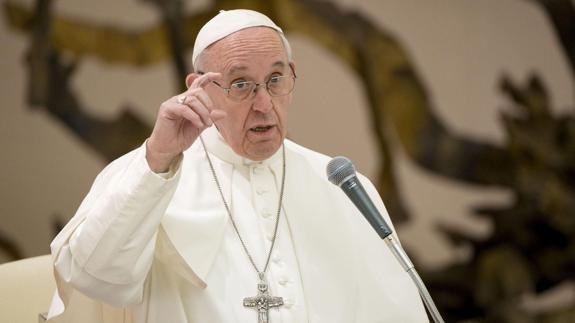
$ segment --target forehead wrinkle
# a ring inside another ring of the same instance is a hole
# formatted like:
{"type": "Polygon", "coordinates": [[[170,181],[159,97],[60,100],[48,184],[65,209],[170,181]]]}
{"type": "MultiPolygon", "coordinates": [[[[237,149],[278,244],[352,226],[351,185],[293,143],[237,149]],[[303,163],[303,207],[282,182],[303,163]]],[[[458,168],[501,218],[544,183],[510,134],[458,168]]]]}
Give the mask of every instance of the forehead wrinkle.
{"type": "Polygon", "coordinates": [[[252,61],[255,57],[260,56],[270,57],[271,56],[283,56],[283,49],[279,46],[272,44],[256,44],[253,42],[243,42],[241,43],[233,43],[229,45],[220,57],[225,67],[229,67],[230,71],[235,70],[247,69],[247,66],[242,63],[252,61]]]}
{"type": "MultiPolygon", "coordinates": [[[[226,65],[230,65],[232,66],[228,68],[226,67],[223,69],[229,71],[226,73],[232,75],[240,72],[244,72],[248,70],[248,67],[244,65],[238,64],[234,64],[234,62],[230,62],[232,63],[226,65]]],[[[271,64],[271,68],[284,68],[286,65],[285,61],[279,60],[271,64]]]]}
{"type": "Polygon", "coordinates": [[[214,44],[212,48],[214,56],[218,57],[220,68],[219,70],[227,74],[231,74],[244,71],[248,69],[248,63],[256,60],[258,56],[270,57],[277,56],[283,58],[272,63],[272,67],[287,65],[282,61],[287,59],[287,54],[280,37],[274,30],[263,27],[253,30],[246,30],[235,33],[214,44]]]}

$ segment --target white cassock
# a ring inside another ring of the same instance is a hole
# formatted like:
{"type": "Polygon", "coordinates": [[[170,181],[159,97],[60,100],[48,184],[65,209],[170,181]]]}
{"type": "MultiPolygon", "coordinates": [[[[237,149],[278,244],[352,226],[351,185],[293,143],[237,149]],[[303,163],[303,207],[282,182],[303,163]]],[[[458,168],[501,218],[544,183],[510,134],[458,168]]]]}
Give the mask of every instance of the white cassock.
{"type": "MultiPolygon", "coordinates": [[[[58,289],[50,309],[51,322],[94,322],[209,323],[257,323],[257,311],[243,306],[243,298],[257,295],[258,276],[249,261],[232,226],[211,173],[201,143],[198,139],[168,174],[157,175],[150,170],[145,159],[145,145],[116,160],[102,171],[74,217],[53,241],[51,246],[58,289]]],[[[266,276],[271,296],[283,296],[285,305],[269,311],[269,323],[321,323],[429,322],[415,286],[389,250],[340,189],[327,181],[324,170],[330,158],[285,140],[286,162],[286,178],[282,212],[276,242],[266,276]]],[[[263,162],[250,161],[235,154],[213,127],[202,133],[224,194],[244,240],[257,265],[262,269],[272,240],[282,176],[282,149],[263,162]]],[[[358,175],[381,213],[390,221],[383,204],[373,185],[364,176],[358,175]]]]}

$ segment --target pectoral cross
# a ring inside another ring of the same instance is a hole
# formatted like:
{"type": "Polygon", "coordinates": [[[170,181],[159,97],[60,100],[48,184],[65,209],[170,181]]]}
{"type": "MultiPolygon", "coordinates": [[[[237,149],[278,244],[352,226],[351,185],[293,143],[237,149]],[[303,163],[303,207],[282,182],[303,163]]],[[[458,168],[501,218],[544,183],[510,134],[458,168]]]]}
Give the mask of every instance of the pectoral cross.
{"type": "Polygon", "coordinates": [[[270,321],[268,319],[269,309],[274,307],[278,307],[283,305],[283,297],[278,297],[270,296],[267,283],[262,279],[258,284],[258,295],[254,297],[250,297],[244,298],[243,303],[244,306],[256,309],[258,313],[258,323],[267,323],[270,321]]]}

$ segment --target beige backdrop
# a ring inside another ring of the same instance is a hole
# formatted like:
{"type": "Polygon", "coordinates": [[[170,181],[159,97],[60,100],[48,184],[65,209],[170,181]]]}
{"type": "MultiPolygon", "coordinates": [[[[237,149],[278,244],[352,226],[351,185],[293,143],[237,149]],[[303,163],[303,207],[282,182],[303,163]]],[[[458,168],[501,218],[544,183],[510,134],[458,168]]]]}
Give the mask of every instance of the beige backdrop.
{"type": "MultiPolygon", "coordinates": [[[[538,71],[549,88],[554,107],[573,107],[575,85],[548,22],[539,7],[524,0],[340,0],[335,2],[348,9],[360,12],[396,35],[408,51],[431,96],[439,117],[455,132],[493,143],[502,143],[504,139],[497,113],[509,103],[497,90],[497,79],[504,71],[517,81],[525,81],[529,72],[538,71]]],[[[25,104],[26,77],[23,54],[28,45],[27,37],[8,28],[2,16],[0,26],[0,60],[2,112],[0,118],[0,233],[16,242],[26,257],[48,253],[53,215],[65,221],[71,217],[94,178],[105,164],[98,155],[80,142],[71,132],[40,109],[32,109],[25,104]]],[[[332,55],[301,36],[288,35],[294,49],[298,72],[295,100],[290,112],[289,136],[295,141],[326,154],[349,156],[362,172],[374,179],[378,158],[368,124],[366,102],[358,79],[332,55]]],[[[400,153],[396,153],[401,191],[413,216],[412,221],[398,228],[402,241],[427,268],[436,268],[466,255],[466,250],[452,248],[433,228],[438,223],[449,223],[479,235],[488,234],[489,223],[472,217],[470,206],[488,202],[506,204],[510,197],[508,192],[462,184],[436,176],[416,166],[400,153]]],[[[107,65],[89,58],[83,62],[74,79],[74,87],[93,115],[112,118],[126,102],[135,107],[136,112],[152,124],[158,104],[174,93],[171,65],[166,63],[143,69],[107,65]]],[[[60,0],[55,2],[56,12],[88,20],[132,28],[143,27],[156,22],[158,18],[154,9],[135,0],[60,0]]],[[[207,1],[190,1],[189,11],[205,6],[207,1]]],[[[0,263],[8,259],[0,251],[0,263]]]]}

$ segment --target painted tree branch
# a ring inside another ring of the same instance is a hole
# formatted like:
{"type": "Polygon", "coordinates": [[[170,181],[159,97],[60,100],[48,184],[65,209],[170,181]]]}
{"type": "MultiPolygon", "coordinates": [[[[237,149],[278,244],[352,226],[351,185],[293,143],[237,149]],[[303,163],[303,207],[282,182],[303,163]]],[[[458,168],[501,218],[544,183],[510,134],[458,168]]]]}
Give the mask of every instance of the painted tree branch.
{"type": "Polygon", "coordinates": [[[185,49],[183,21],[184,3],[180,0],[141,0],[144,2],[149,2],[153,4],[158,8],[162,15],[163,23],[166,27],[167,38],[169,39],[168,45],[171,55],[175,74],[176,88],[182,91],[185,90],[185,86],[184,81],[188,73],[188,69],[184,54],[185,54],[185,49]]]}
{"type": "Polygon", "coordinates": [[[575,75],[575,41],[573,41],[575,38],[575,4],[570,0],[531,0],[540,5],[550,20],[558,37],[560,43],[563,48],[571,68],[572,75],[575,75]]]}
{"type": "Polygon", "coordinates": [[[77,65],[77,57],[69,61],[65,60],[59,50],[54,48],[55,44],[51,41],[52,29],[51,0],[38,0],[35,13],[30,22],[33,32],[31,46],[28,52],[29,63],[29,102],[34,105],[43,107],[49,111],[51,115],[66,125],[86,143],[101,154],[107,160],[112,160],[137,146],[149,135],[150,129],[142,120],[125,108],[117,119],[112,121],[98,119],[87,114],[80,101],[72,91],[70,85],[72,76],[77,65]]]}

